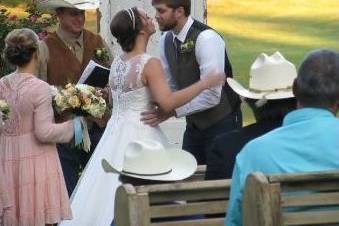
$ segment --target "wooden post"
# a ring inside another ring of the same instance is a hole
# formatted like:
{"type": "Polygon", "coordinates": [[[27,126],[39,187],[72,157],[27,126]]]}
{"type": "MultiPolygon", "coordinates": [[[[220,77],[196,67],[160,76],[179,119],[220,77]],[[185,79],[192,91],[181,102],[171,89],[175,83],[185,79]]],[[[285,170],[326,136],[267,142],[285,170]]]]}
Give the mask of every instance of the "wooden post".
{"type": "Polygon", "coordinates": [[[133,186],[129,184],[124,184],[117,189],[115,201],[115,214],[114,212],[115,217],[114,222],[116,226],[150,226],[150,214],[148,194],[147,193],[139,194],[137,195],[135,190],[133,186]]]}
{"type": "Polygon", "coordinates": [[[281,225],[280,206],[280,188],[279,184],[270,184],[265,175],[258,172],[256,172],[249,175],[246,180],[245,190],[244,190],[242,207],[243,211],[243,226],[272,226],[281,225]]]}

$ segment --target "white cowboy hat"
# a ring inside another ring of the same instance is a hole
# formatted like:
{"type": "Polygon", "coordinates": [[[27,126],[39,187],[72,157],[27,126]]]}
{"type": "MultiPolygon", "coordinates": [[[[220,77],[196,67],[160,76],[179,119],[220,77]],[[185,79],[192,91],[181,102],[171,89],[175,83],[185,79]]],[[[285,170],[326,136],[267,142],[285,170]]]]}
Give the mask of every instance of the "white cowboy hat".
{"type": "Polygon", "coordinates": [[[282,99],[294,97],[292,90],[293,81],[297,76],[297,71],[295,65],[290,62],[283,57],[280,52],[276,52],[272,55],[268,56],[264,53],[262,53],[257,57],[255,61],[251,66],[250,71],[249,87],[248,90],[235,80],[231,78],[226,78],[229,85],[235,92],[241,96],[246,98],[257,99],[282,99]]]}
{"type": "Polygon", "coordinates": [[[38,5],[41,9],[42,8],[50,10],[55,10],[58,8],[75,8],[81,10],[96,9],[98,8],[100,3],[99,0],[40,0],[39,2],[38,0],[38,5]]]}
{"type": "Polygon", "coordinates": [[[151,140],[140,140],[138,141],[134,141],[128,144],[124,154],[124,160],[122,169],[120,170],[115,166],[110,164],[107,160],[103,159],[101,164],[106,172],[113,172],[128,176],[142,179],[164,181],[173,181],[185,179],[193,174],[196,170],[197,166],[197,162],[193,155],[181,149],[165,149],[163,145],[158,142],[151,140]]]}

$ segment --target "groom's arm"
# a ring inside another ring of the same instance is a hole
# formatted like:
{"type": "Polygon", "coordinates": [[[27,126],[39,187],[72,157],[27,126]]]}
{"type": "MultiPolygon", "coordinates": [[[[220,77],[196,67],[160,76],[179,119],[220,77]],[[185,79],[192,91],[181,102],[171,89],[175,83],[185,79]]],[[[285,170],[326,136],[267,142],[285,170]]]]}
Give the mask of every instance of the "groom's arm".
{"type": "MultiPolygon", "coordinates": [[[[222,85],[216,87],[212,87],[202,92],[188,103],[176,109],[170,113],[164,113],[161,109],[155,108],[149,111],[143,112],[141,115],[141,121],[148,125],[155,126],[173,116],[177,117],[181,117],[199,112],[213,107],[219,104],[222,90],[222,85]]],[[[206,30],[200,34],[197,40],[195,48],[196,52],[196,58],[199,64],[201,74],[199,75],[202,80],[210,71],[223,72],[224,70],[225,48],[225,44],[222,38],[213,30],[206,30]]],[[[166,77],[168,84],[172,91],[175,91],[177,88],[170,71],[169,65],[165,55],[165,50],[164,45],[166,32],[160,39],[160,58],[166,77]]]]}
{"type": "Polygon", "coordinates": [[[154,108],[148,111],[143,112],[142,111],[140,120],[145,124],[153,127],[157,126],[161,123],[165,121],[171,117],[176,116],[175,114],[176,114],[174,110],[170,112],[166,112],[162,111],[160,107],[155,106],[154,108]]]}
{"type": "MultiPolygon", "coordinates": [[[[219,73],[224,72],[225,56],[225,45],[224,41],[215,31],[211,30],[206,30],[201,32],[197,39],[195,46],[195,51],[196,59],[199,65],[200,73],[199,78],[203,80],[205,76],[212,71],[219,73]]],[[[202,92],[188,103],[180,107],[175,110],[177,117],[181,117],[189,115],[209,109],[219,104],[221,96],[222,90],[222,85],[221,85],[207,89],[202,92]]]]}

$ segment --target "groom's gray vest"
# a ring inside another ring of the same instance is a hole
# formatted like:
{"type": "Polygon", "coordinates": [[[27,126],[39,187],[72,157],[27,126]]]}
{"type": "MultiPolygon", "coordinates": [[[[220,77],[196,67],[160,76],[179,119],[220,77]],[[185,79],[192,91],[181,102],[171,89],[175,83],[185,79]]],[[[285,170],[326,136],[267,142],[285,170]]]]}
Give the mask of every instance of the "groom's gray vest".
{"type": "MultiPolygon", "coordinates": [[[[188,32],[185,42],[180,45],[182,46],[175,47],[172,32],[167,32],[165,39],[165,53],[169,66],[171,74],[178,89],[183,89],[200,80],[200,72],[199,65],[196,59],[195,52],[195,44],[198,37],[201,32],[207,29],[213,29],[208,26],[195,20],[188,32]]],[[[218,122],[236,109],[240,103],[240,99],[226,83],[222,90],[220,102],[217,106],[214,107],[201,112],[195,113],[186,117],[187,124],[192,124],[201,129],[207,128],[218,122]]],[[[232,69],[225,49],[225,73],[228,77],[232,77],[232,69]]]]}

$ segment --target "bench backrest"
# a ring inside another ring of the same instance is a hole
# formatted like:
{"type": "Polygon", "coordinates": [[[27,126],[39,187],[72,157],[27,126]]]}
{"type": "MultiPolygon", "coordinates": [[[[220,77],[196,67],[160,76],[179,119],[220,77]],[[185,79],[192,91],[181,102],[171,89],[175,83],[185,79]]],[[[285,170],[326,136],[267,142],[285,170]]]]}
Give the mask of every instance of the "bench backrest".
{"type": "Polygon", "coordinates": [[[164,184],[139,186],[133,186],[129,184],[125,184],[119,187],[116,194],[115,207],[115,222],[116,226],[224,226],[224,214],[229,196],[230,180],[219,180],[217,181],[198,181],[180,182],[164,184]],[[158,221],[161,217],[161,222],[158,221]]]}
{"type": "Polygon", "coordinates": [[[243,199],[243,225],[263,226],[298,225],[339,225],[339,171],[328,171],[324,172],[303,173],[295,174],[287,174],[267,176],[261,173],[253,173],[248,176],[246,182],[243,199]]]}

